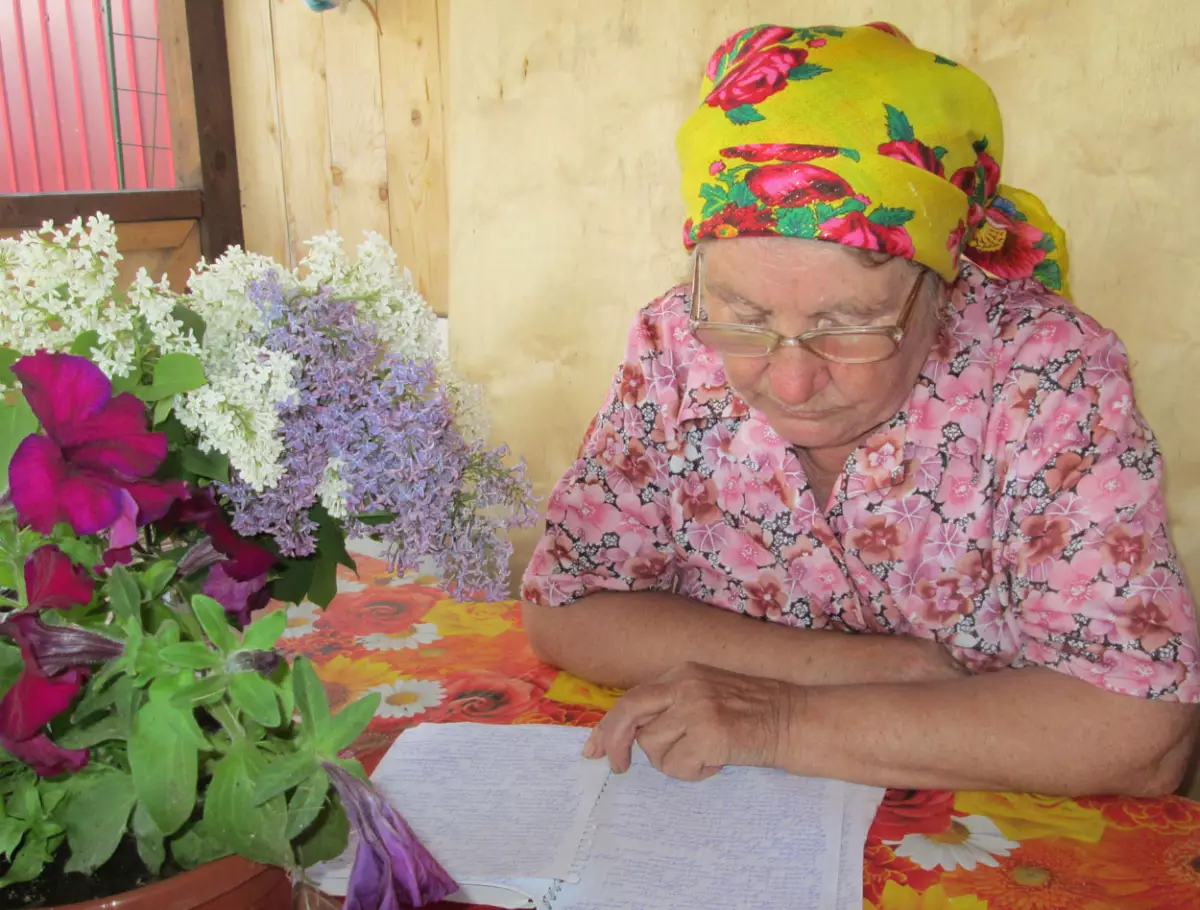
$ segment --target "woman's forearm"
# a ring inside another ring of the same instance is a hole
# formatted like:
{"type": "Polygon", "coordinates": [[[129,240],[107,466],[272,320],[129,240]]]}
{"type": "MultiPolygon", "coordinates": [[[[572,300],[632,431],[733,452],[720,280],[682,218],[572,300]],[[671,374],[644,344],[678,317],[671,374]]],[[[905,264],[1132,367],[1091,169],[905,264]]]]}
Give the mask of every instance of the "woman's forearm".
{"type": "Polygon", "coordinates": [[[941,645],[923,640],[892,636],[847,634],[833,631],[799,629],[761,621],[667,593],[599,593],[566,607],[524,606],[524,627],[539,658],[596,683],[627,688],[656,678],[679,665],[691,662],[812,687],[858,683],[895,683],[959,678],[962,672],[941,645]]]}
{"type": "Polygon", "coordinates": [[[975,789],[1070,795],[1090,794],[1163,795],[1177,788],[1190,754],[1196,722],[1196,707],[1112,693],[1049,669],[1030,668],[992,673],[954,681],[906,685],[863,685],[794,690],[777,764],[795,773],[898,788],[975,789]]]}

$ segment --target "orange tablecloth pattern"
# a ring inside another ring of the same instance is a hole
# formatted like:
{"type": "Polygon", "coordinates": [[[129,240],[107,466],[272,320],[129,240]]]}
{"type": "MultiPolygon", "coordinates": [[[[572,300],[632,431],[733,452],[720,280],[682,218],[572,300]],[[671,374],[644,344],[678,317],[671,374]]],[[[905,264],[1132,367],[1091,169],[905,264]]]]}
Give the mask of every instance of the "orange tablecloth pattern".
{"type": "MultiPolygon", "coordinates": [[[[1019,794],[890,790],[871,830],[864,854],[864,910],[1198,910],[1200,906],[1200,804],[1177,797],[1156,800],[1101,798],[1070,800],[1019,794]]],[[[403,728],[426,722],[595,724],[618,695],[536,661],[521,631],[519,603],[454,603],[432,579],[391,576],[381,561],[359,556],[359,575],[344,574],[335,600],[325,612],[307,605],[292,609],[285,644],[290,651],[311,658],[335,709],[373,689],[383,695],[375,720],[352,749],[371,768],[403,728]]]]}

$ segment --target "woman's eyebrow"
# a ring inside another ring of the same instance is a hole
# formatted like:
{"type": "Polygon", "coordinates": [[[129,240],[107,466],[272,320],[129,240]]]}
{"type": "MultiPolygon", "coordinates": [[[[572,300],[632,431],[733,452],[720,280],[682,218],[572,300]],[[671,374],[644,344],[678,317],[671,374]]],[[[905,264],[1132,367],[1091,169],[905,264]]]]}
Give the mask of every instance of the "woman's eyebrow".
{"type": "MultiPolygon", "coordinates": [[[[885,314],[892,306],[891,301],[877,300],[869,303],[848,299],[831,301],[813,315],[845,315],[868,321],[885,314]]],[[[774,311],[770,308],[745,297],[728,286],[718,283],[712,283],[711,290],[727,304],[754,310],[765,315],[774,311]]]]}

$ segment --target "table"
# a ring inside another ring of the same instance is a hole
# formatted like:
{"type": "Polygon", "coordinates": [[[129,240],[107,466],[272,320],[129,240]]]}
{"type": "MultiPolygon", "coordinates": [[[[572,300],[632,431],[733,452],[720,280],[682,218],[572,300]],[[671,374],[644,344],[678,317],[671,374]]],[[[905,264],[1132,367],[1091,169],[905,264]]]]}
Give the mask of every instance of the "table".
{"type": "MultiPolygon", "coordinates": [[[[864,907],[868,910],[1196,910],[1200,907],[1200,804],[1178,797],[1160,799],[1092,798],[1071,800],[1022,794],[890,790],[871,829],[864,855],[864,907]]],[[[472,722],[593,725],[620,694],[538,662],[525,641],[517,602],[467,603],[452,602],[434,579],[418,576],[394,577],[381,560],[357,556],[359,576],[344,571],[335,600],[325,612],[306,604],[292,609],[283,647],[311,659],[335,710],[373,689],[383,695],[375,719],[350,750],[371,768],[403,729],[421,722],[472,722]]]]}

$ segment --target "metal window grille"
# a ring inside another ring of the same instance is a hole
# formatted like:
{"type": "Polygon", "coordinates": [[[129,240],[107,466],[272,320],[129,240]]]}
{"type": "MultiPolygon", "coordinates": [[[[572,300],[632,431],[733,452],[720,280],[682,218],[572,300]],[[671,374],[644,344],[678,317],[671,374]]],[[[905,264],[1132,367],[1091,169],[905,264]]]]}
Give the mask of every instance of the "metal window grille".
{"type": "Polygon", "coordinates": [[[158,0],[0,0],[0,193],[34,193],[72,191],[173,188],[175,180],[161,43],[158,36],[158,0]]]}

